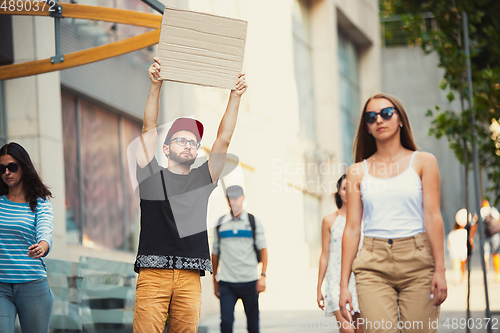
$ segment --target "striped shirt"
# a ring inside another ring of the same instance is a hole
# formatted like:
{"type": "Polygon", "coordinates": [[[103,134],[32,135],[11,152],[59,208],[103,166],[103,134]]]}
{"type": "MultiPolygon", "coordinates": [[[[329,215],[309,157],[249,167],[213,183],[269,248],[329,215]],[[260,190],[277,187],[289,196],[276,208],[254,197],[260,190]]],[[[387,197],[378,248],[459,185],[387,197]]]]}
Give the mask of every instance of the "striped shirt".
{"type": "Polygon", "coordinates": [[[22,283],[31,281],[46,277],[46,267],[42,258],[35,259],[28,257],[28,247],[38,243],[43,240],[49,244],[49,250],[44,255],[46,257],[52,246],[53,215],[52,206],[49,200],[45,200],[38,198],[36,213],[32,212],[28,203],[17,203],[9,201],[4,195],[0,197],[0,282],[7,283],[22,283]]]}
{"type": "MultiPolygon", "coordinates": [[[[230,214],[225,215],[222,220],[219,230],[220,236],[220,251],[219,248],[219,235],[214,228],[214,237],[212,253],[219,255],[219,267],[216,278],[225,282],[238,283],[242,283],[259,280],[258,270],[257,272],[258,262],[254,247],[253,235],[247,211],[243,211],[237,219],[232,218],[230,214]]],[[[267,247],[263,226],[259,219],[255,216],[256,228],[255,232],[256,236],[255,241],[258,251],[267,247]]]]}

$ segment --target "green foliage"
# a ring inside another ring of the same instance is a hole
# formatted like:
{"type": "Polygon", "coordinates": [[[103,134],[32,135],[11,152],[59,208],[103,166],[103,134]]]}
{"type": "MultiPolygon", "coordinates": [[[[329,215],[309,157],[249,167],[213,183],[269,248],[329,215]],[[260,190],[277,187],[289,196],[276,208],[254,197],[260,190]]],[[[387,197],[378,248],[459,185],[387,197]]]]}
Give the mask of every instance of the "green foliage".
{"type": "Polygon", "coordinates": [[[446,95],[448,96],[446,96],[449,102],[449,103],[453,102],[453,101],[455,98],[455,96],[453,92],[451,91],[446,95]]]}
{"type": "MultiPolygon", "coordinates": [[[[448,91],[447,98],[450,103],[457,97],[464,108],[468,106],[467,73],[463,34],[462,11],[467,13],[470,42],[473,94],[476,140],[481,164],[493,186],[489,189],[493,192],[496,205],[500,200],[500,143],[493,140],[489,127],[493,120],[500,117],[500,0],[380,0],[380,9],[382,17],[400,15],[409,46],[420,46],[426,54],[436,52],[439,58],[439,67],[444,68],[444,76],[439,86],[440,89],[448,91]]],[[[461,112],[449,110],[441,110],[436,106],[434,111],[428,110],[426,116],[434,118],[428,134],[437,138],[446,137],[457,158],[462,164],[471,164],[471,130],[470,123],[471,109],[466,109],[461,112]]]]}

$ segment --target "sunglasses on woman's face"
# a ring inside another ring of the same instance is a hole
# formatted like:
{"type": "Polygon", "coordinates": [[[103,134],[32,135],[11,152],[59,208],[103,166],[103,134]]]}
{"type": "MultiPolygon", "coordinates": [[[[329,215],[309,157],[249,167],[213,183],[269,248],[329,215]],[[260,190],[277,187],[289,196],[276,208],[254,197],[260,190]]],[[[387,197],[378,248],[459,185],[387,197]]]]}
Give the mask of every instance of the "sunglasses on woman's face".
{"type": "Polygon", "coordinates": [[[0,163],[0,174],[2,175],[5,173],[7,169],[11,172],[17,172],[19,168],[19,163],[10,163],[6,166],[0,163]]]}
{"type": "Polygon", "coordinates": [[[365,119],[366,123],[371,124],[375,123],[377,120],[378,115],[379,115],[385,120],[390,120],[394,113],[394,107],[385,107],[387,108],[383,108],[379,113],[373,111],[367,112],[365,112],[364,117],[364,121],[365,119]]]}

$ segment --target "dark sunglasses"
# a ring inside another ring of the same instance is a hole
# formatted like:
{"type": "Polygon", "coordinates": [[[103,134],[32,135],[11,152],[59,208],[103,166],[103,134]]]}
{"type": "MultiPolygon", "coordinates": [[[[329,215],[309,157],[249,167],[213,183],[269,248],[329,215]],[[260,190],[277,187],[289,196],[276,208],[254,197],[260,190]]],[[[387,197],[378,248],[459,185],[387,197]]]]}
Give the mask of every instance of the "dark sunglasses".
{"type": "Polygon", "coordinates": [[[377,120],[378,115],[379,115],[385,120],[390,120],[394,113],[394,107],[385,107],[387,108],[383,108],[379,113],[373,111],[367,112],[365,112],[364,117],[364,121],[365,119],[366,123],[371,124],[375,123],[377,120]]]}
{"type": "Polygon", "coordinates": [[[10,163],[6,166],[0,163],[0,174],[2,175],[5,173],[7,169],[11,172],[17,172],[19,168],[19,163],[10,163]]]}

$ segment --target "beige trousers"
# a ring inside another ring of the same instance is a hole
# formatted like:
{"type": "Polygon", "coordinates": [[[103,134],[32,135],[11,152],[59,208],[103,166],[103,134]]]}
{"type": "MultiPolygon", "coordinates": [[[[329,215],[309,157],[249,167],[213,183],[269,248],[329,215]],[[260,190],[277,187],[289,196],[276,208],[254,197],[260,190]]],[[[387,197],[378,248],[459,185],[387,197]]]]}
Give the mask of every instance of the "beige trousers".
{"type": "Polygon", "coordinates": [[[196,333],[200,317],[201,307],[201,283],[199,270],[155,269],[157,268],[141,268],[137,282],[133,326],[133,333],[163,333],[168,314],[168,318],[167,333],[196,333]]]}
{"type": "Polygon", "coordinates": [[[397,239],[384,239],[365,237],[361,251],[353,263],[353,270],[355,277],[361,316],[360,320],[368,333],[392,332],[437,332],[439,313],[439,307],[433,307],[434,299],[430,298],[431,282],[434,271],[434,261],[426,233],[422,233],[412,237],[397,239]]]}

